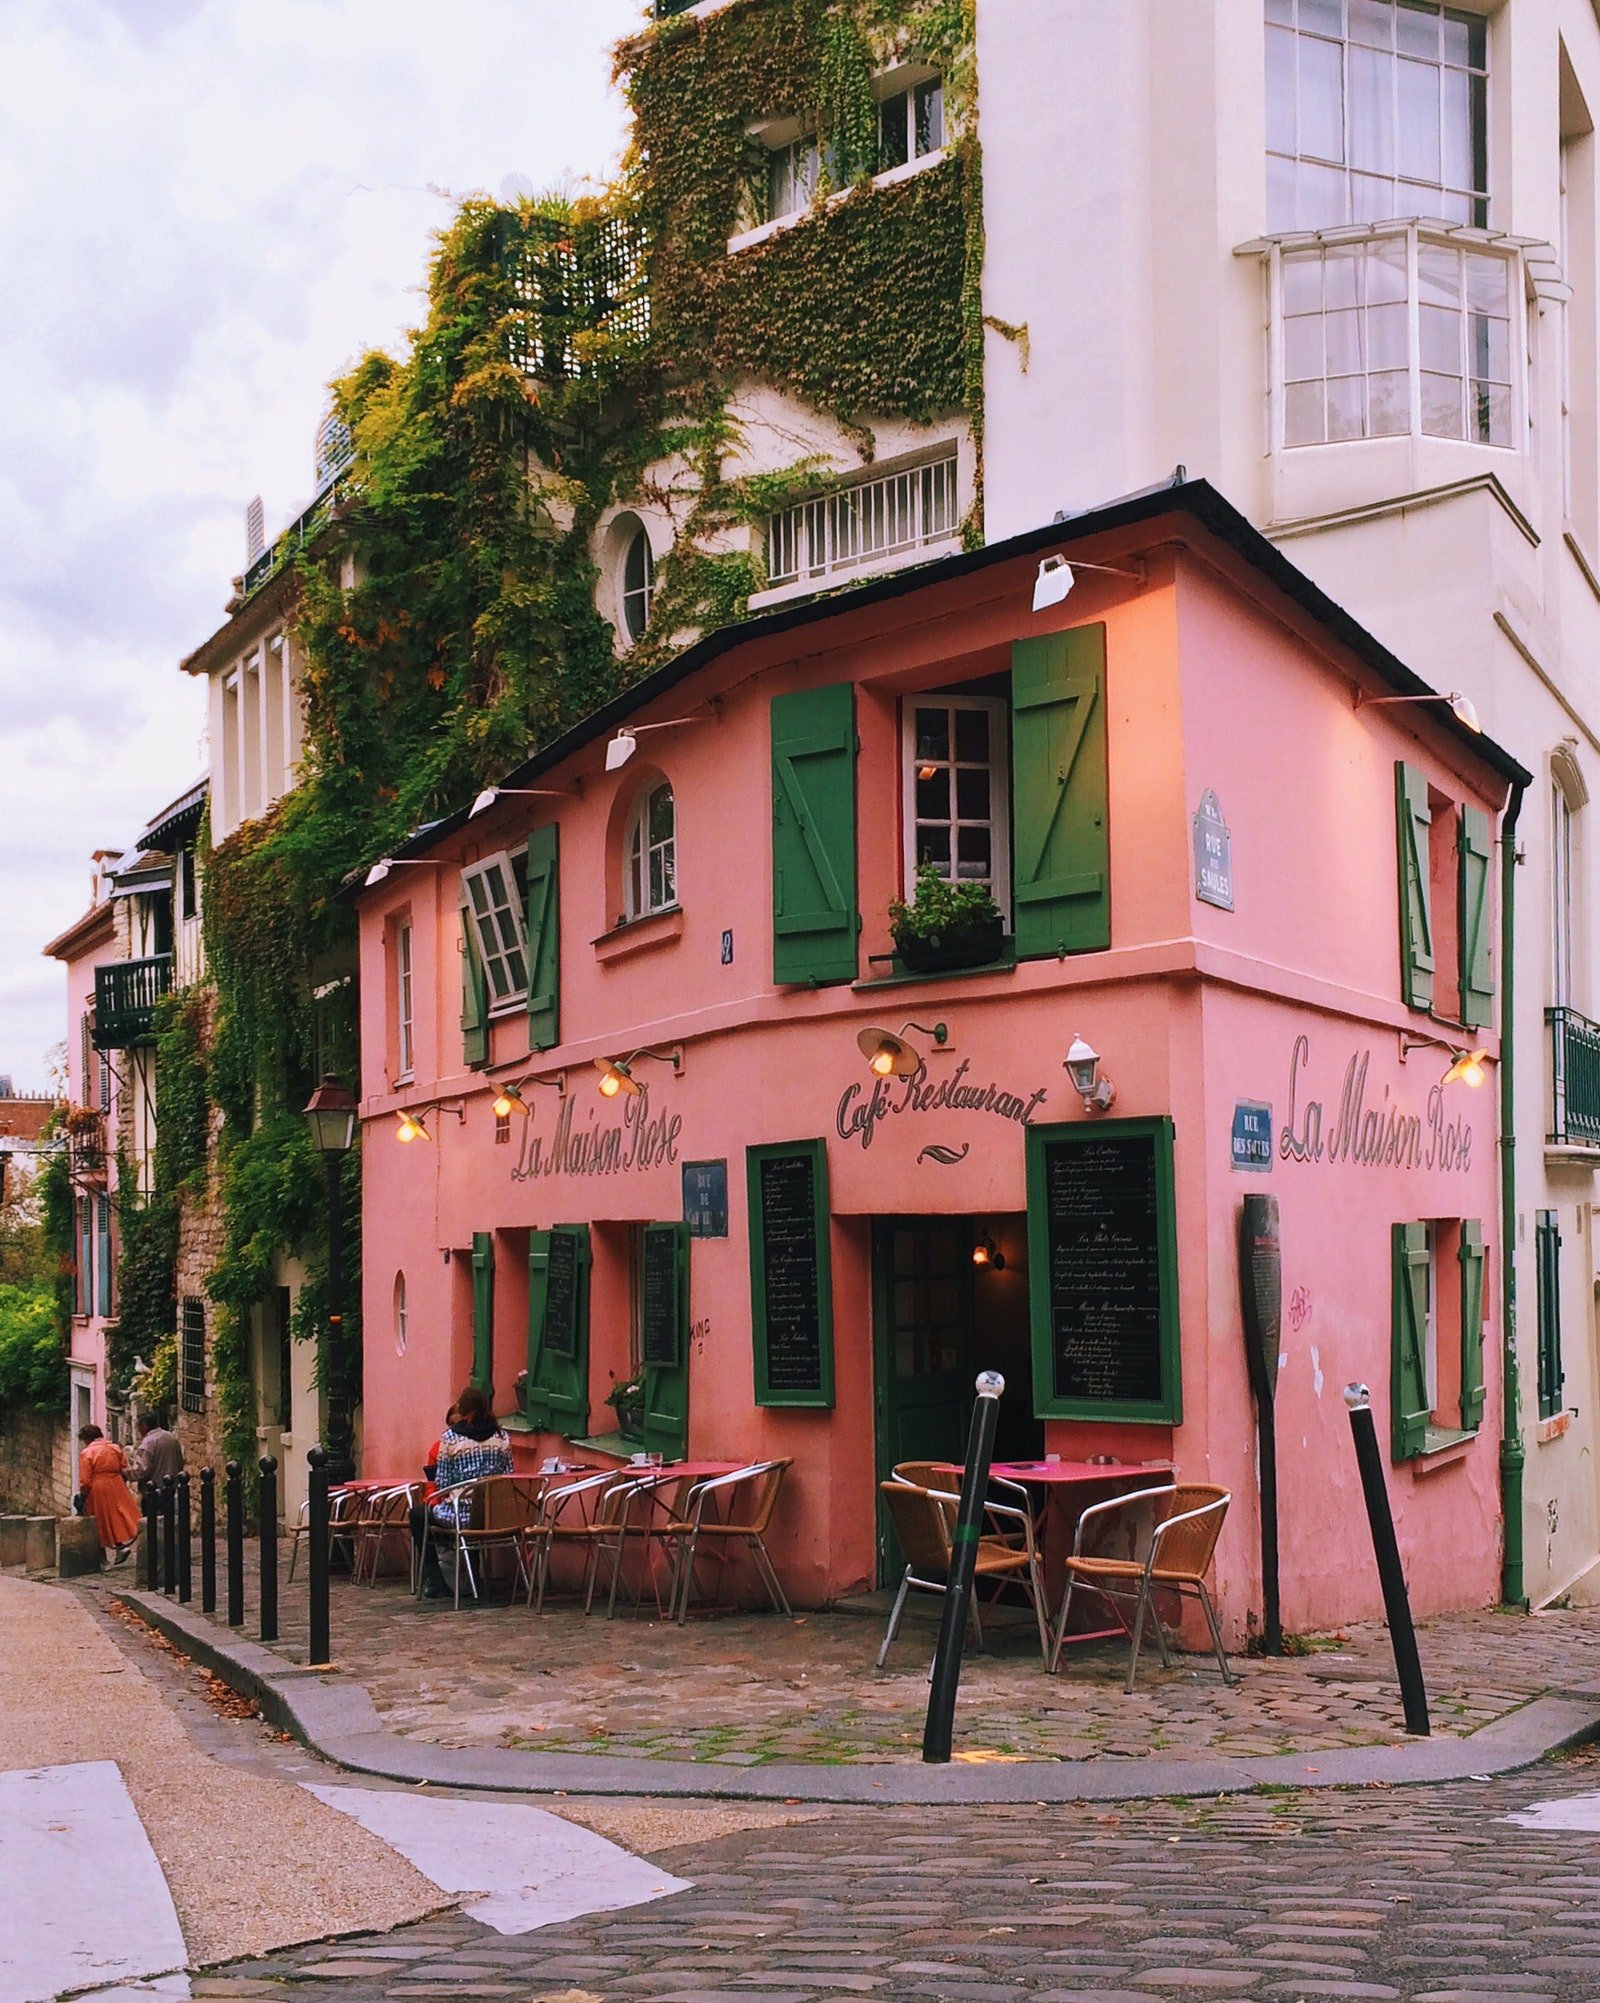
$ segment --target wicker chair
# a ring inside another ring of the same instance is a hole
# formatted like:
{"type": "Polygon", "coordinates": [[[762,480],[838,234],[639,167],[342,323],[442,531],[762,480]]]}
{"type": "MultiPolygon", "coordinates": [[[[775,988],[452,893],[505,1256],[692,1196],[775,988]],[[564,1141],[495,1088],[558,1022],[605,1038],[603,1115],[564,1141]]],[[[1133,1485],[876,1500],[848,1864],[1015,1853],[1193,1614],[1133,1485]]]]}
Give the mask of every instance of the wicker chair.
{"type": "Polygon", "coordinates": [[[758,1575],[776,1611],[785,1616],[793,1614],[764,1542],[791,1459],[785,1458],[756,1463],[694,1484],[687,1492],[681,1512],[659,1531],[671,1558],[669,1609],[680,1626],[685,1624],[696,1562],[702,1546],[718,1563],[717,1587],[711,1604],[719,1597],[728,1559],[740,1543],[749,1552],[758,1575]],[[728,1518],[717,1517],[715,1498],[726,1498],[728,1518]]]}
{"type": "Polygon", "coordinates": [[[1154,1596],[1160,1588],[1195,1596],[1203,1609],[1224,1684],[1233,1683],[1205,1578],[1231,1501],[1230,1492],[1211,1485],[1183,1484],[1137,1491],[1087,1508],[1079,1519],[1073,1551],[1066,1564],[1067,1579],[1048,1661],[1052,1673],[1057,1669],[1075,1589],[1090,1588],[1108,1603],[1130,1636],[1131,1647],[1125,1691],[1133,1692],[1141,1643],[1147,1616],[1154,1626],[1163,1666],[1170,1666],[1170,1656],[1154,1596]],[[1117,1515],[1127,1516],[1128,1556],[1098,1556],[1085,1551],[1086,1533],[1098,1542],[1109,1529],[1115,1539],[1117,1515]],[[1144,1556],[1132,1555],[1140,1511],[1154,1511],[1155,1525],[1144,1556]],[[1132,1624],[1124,1607],[1133,1607],[1132,1624]]]}
{"type": "MultiPolygon", "coordinates": [[[[329,1559],[342,1546],[353,1574],[356,1543],[360,1525],[373,1491],[364,1484],[349,1484],[329,1489],[329,1559]]],[[[293,1579],[301,1546],[310,1535],[309,1501],[303,1501],[299,1506],[290,1535],[291,1551],[288,1578],[293,1579]]]]}
{"type": "Polygon", "coordinates": [[[375,1583],[386,1551],[397,1547],[405,1559],[408,1573],[413,1572],[416,1560],[410,1530],[410,1509],[421,1499],[424,1485],[419,1481],[370,1492],[354,1523],[351,1568],[352,1583],[375,1583]]]}
{"type": "MultiPolygon", "coordinates": [[[[950,1489],[929,1489],[894,1479],[880,1484],[880,1491],[907,1561],[875,1666],[882,1668],[897,1631],[908,1594],[913,1588],[943,1594],[948,1588],[958,1496],[950,1489]]],[[[1043,1661],[1048,1665],[1050,1653],[1041,1564],[1029,1511],[993,1501],[984,1504],[985,1529],[977,1542],[973,1585],[1015,1586],[1022,1590],[1034,1610],[1043,1661]]],[[[969,1609],[979,1647],[984,1645],[976,1589],[969,1609]]]]}
{"type": "Polygon", "coordinates": [[[529,1533],[531,1562],[528,1579],[528,1602],[534,1611],[542,1611],[546,1597],[553,1556],[560,1549],[582,1550],[586,1573],[592,1525],[604,1493],[619,1481],[617,1470],[582,1470],[575,1479],[552,1478],[546,1484],[540,1518],[529,1533]]]}
{"type": "Polygon", "coordinates": [[[514,1603],[517,1585],[528,1583],[533,1535],[542,1515],[543,1478],[514,1475],[492,1475],[459,1484],[432,1499],[426,1509],[425,1544],[431,1543],[452,1560],[453,1604],[459,1610],[462,1571],[474,1599],[480,1597],[473,1556],[481,1561],[494,1551],[511,1551],[517,1567],[511,1594],[514,1603]],[[442,1501],[451,1504],[450,1515],[442,1520],[435,1512],[442,1501]]]}

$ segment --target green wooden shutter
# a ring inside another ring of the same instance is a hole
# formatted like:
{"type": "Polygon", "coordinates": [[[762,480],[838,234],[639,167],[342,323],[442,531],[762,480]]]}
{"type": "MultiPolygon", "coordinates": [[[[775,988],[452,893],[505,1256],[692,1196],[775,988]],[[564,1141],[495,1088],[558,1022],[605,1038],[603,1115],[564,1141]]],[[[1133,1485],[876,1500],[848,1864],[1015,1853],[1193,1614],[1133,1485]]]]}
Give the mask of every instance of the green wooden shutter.
{"type": "Polygon", "coordinates": [[[467,907],[464,902],[461,907],[463,994],[461,1021],[464,1063],[470,1068],[482,1067],[488,1062],[489,1049],[487,981],[467,907]]]}
{"type": "Polygon", "coordinates": [[[1485,1260],[1482,1223],[1475,1219],[1465,1219],[1460,1226],[1461,1311],[1460,1422],[1463,1429],[1475,1430],[1481,1421],[1485,1398],[1483,1374],[1482,1332],[1485,1260]]]}
{"type": "Polygon", "coordinates": [[[1100,625],[1015,642],[1012,648],[1014,925],[1018,957],[1041,957],[1106,948],[1110,945],[1107,734],[1105,688],[1105,627],[1100,625]]]}
{"type": "Polygon", "coordinates": [[[588,1225],[562,1225],[530,1233],[527,1415],[532,1422],[571,1438],[583,1437],[588,1430],[590,1232],[588,1225]],[[572,1286],[569,1297],[560,1285],[552,1302],[551,1247],[556,1244],[559,1266],[562,1240],[570,1243],[572,1286]]]}
{"type": "Polygon", "coordinates": [[[1561,1411],[1563,1404],[1564,1370],[1562,1357],[1560,1283],[1560,1237],[1558,1212],[1551,1209],[1536,1211],[1537,1396],[1539,1418],[1551,1418],[1561,1411]]]}
{"type": "Polygon", "coordinates": [[[664,1239],[670,1239],[675,1272],[676,1339],[674,1363],[644,1364],[643,1373],[644,1407],[642,1431],[645,1450],[661,1452],[666,1459],[682,1458],[686,1452],[689,1391],[689,1239],[686,1224],[675,1222],[645,1226],[645,1261],[649,1262],[652,1244],[659,1246],[664,1239]]]}
{"type": "Polygon", "coordinates": [[[472,1383],[492,1395],[493,1345],[494,1256],[492,1234],[475,1232],[472,1243],[473,1347],[472,1383]]]}
{"type": "Polygon", "coordinates": [[[1478,810],[1463,805],[1460,816],[1458,843],[1459,980],[1462,1023],[1471,1026],[1486,1026],[1491,1022],[1494,993],[1492,943],[1491,880],[1492,833],[1489,816],[1478,810]]]}
{"type": "Polygon", "coordinates": [[[1402,762],[1396,762],[1398,873],[1402,998],[1410,1008],[1427,1011],[1432,1007],[1434,960],[1430,896],[1429,810],[1426,774],[1402,762]]]}
{"type": "Polygon", "coordinates": [[[773,849],[773,976],[777,984],[818,984],[856,979],[858,939],[855,771],[857,750],[853,682],[776,696],[771,703],[773,849]]]}
{"type": "Polygon", "coordinates": [[[96,1230],[98,1259],[97,1312],[102,1316],[110,1316],[113,1312],[113,1274],[111,1250],[111,1205],[108,1195],[100,1194],[96,1198],[96,1230]]]}
{"type": "Polygon", "coordinates": [[[559,992],[560,974],[558,828],[553,825],[536,829],[528,839],[526,909],[529,1041],[531,1050],[549,1049],[559,1042],[559,992]]]}
{"type": "Polygon", "coordinates": [[[1420,1223],[1396,1223],[1392,1228],[1393,1305],[1392,1310],[1391,1403],[1392,1458],[1408,1459],[1424,1449],[1431,1414],[1427,1396],[1425,1338],[1430,1256],[1427,1227],[1420,1223]]]}

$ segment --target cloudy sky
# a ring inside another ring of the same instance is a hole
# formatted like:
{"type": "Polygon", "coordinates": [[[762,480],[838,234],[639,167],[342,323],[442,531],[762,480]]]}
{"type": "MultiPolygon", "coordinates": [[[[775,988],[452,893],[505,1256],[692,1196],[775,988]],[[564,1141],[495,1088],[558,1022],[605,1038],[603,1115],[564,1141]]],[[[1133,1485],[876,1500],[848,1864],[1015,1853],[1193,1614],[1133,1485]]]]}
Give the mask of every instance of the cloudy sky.
{"type": "Polygon", "coordinates": [[[521,176],[538,188],[609,173],[623,141],[622,107],[608,85],[610,45],[640,22],[639,0],[37,0],[0,0],[0,297],[0,857],[0,1073],[41,1088],[50,1048],[65,1036],[65,977],[39,949],[87,908],[91,851],[127,845],[147,818],[204,770],[203,706],[176,662],[216,628],[244,554],[244,505],[260,492],[271,535],[311,494],[312,441],[327,380],[368,345],[393,345],[418,318],[429,240],[458,197],[521,176]]]}

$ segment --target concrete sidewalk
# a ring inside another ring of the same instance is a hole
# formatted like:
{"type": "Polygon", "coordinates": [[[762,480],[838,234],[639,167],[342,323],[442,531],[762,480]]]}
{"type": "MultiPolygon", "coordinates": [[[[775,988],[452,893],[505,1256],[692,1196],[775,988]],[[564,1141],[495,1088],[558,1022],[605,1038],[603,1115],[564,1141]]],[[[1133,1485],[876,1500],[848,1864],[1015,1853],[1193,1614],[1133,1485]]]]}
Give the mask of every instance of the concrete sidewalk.
{"type": "MultiPolygon", "coordinates": [[[[127,1591],[119,1595],[138,1615],[259,1704],[267,1717],[342,1768],[401,1781],[510,1793],[675,1797],[819,1803],[955,1804],[1126,1800],[1167,1796],[1210,1796],[1267,1787],[1299,1789],[1436,1782],[1493,1776],[1530,1764],[1565,1745],[1600,1735],[1600,1684],[1573,1672],[1588,1668],[1600,1621],[1574,1614],[1578,1628],[1540,1632],[1529,1671],[1551,1674],[1543,1688],[1525,1690],[1475,1730],[1430,1738],[1272,1752],[1080,1759],[998,1757],[968,1743],[971,1712],[957,1715],[957,1760],[945,1767],[924,1767],[909,1747],[896,1758],[848,1764],[777,1759],[748,1763],[646,1756],[622,1751],[533,1751],[517,1745],[445,1745],[394,1730],[359,1679],[346,1671],[316,1672],[163,1596],[127,1591]]],[[[472,1622],[471,1632],[434,1623],[433,1678],[450,1677],[457,1663],[479,1659],[494,1630],[520,1647],[524,1678],[538,1677],[542,1629],[507,1608],[446,1616],[472,1622]]],[[[1511,1616],[1468,1616],[1482,1659],[1505,1677],[1512,1638],[1532,1640],[1539,1624],[1511,1616]]],[[[648,1630],[584,1622],[593,1646],[613,1655],[648,1630]]],[[[339,1613],[373,1596],[343,1585],[336,1589],[335,1646],[341,1654],[339,1613]]],[[[1035,1664],[1020,1701],[1048,1695],[1035,1664]]],[[[691,1629],[714,1651],[724,1623],[691,1629]]],[[[788,1623],[758,1623],[773,1642],[788,1623]]],[[[669,1646],[685,1638],[670,1628],[662,1633],[669,1646]]],[[[1214,1666],[1201,1671],[1220,1694],[1214,1666]]],[[[1193,1676],[1192,1657],[1175,1676],[1193,1676]]]]}

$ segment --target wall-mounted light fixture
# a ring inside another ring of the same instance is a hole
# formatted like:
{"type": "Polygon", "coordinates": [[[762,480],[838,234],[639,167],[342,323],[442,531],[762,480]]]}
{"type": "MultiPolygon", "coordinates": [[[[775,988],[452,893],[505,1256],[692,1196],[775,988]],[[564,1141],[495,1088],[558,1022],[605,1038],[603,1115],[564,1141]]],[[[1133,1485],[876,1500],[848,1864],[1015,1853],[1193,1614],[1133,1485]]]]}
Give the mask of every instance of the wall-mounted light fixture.
{"type": "Polygon", "coordinates": [[[1479,1048],[1457,1046],[1433,1036],[1408,1036],[1401,1034],[1400,1059],[1404,1063],[1414,1051],[1427,1050],[1445,1053],[1449,1061],[1440,1081],[1445,1086],[1461,1082],[1472,1089],[1480,1088],[1487,1078],[1486,1065],[1492,1061],[1488,1053],[1479,1048]]]}
{"type": "Polygon", "coordinates": [[[1481,734],[1482,727],[1474,703],[1463,693],[1458,691],[1412,695],[1372,697],[1357,688],[1353,706],[1358,710],[1368,707],[1413,703],[1443,703],[1448,705],[1459,722],[1472,733],[1481,734]]]}
{"type": "Polygon", "coordinates": [[[1100,1055],[1080,1036],[1076,1036],[1064,1060],[1064,1066],[1068,1071],[1073,1087],[1081,1096],[1085,1113],[1105,1112],[1115,1103],[1116,1091],[1114,1084],[1099,1075],[1100,1055]]]}
{"type": "Polygon", "coordinates": [[[645,1088],[633,1076],[633,1068],[640,1060],[649,1059],[670,1064],[675,1074],[682,1074],[684,1058],[680,1047],[665,1051],[646,1049],[637,1050],[624,1059],[596,1058],[593,1066],[599,1074],[598,1088],[602,1095],[611,1098],[620,1094],[637,1095],[645,1088]]]}
{"type": "Polygon", "coordinates": [[[1074,588],[1077,571],[1082,570],[1127,577],[1143,585],[1149,579],[1144,565],[1132,568],[1093,563],[1080,559],[1069,560],[1066,555],[1058,552],[1041,560],[1033,587],[1032,610],[1037,613],[1064,602],[1074,588]]]}
{"type": "Polygon", "coordinates": [[[497,1119],[507,1119],[513,1110],[520,1111],[526,1118],[532,1114],[524,1095],[529,1087],[546,1086],[553,1088],[561,1098],[566,1095],[567,1083],[564,1073],[549,1078],[531,1075],[501,1085],[492,1104],[492,1111],[497,1119]]]}
{"type": "Polygon", "coordinates": [[[942,1022],[929,1026],[908,1021],[898,1033],[870,1025],[858,1032],[857,1043],[873,1074],[879,1078],[914,1075],[923,1068],[924,1060],[919,1050],[905,1040],[909,1031],[930,1037],[940,1047],[948,1041],[948,1026],[942,1022]]]}
{"type": "Polygon", "coordinates": [[[435,859],[425,858],[410,859],[383,858],[371,865],[364,880],[364,887],[370,888],[382,883],[395,868],[419,867],[441,869],[455,866],[435,859]]]}
{"type": "Polygon", "coordinates": [[[607,744],[604,769],[609,773],[619,770],[630,760],[637,748],[637,736],[645,732],[675,728],[704,719],[688,717],[620,727],[607,744]]]}
{"type": "Polygon", "coordinates": [[[980,1230],[976,1238],[971,1255],[973,1266],[997,1272],[1004,1271],[1007,1263],[1004,1255],[991,1234],[985,1230],[980,1230]]]}
{"type": "Polygon", "coordinates": [[[420,1139],[430,1141],[434,1138],[427,1125],[428,1116],[437,1113],[453,1113],[462,1124],[465,1119],[465,1107],[461,1102],[449,1103],[436,1102],[414,1109],[396,1109],[397,1126],[396,1139],[402,1144],[409,1144],[420,1139]]]}
{"type": "Polygon", "coordinates": [[[469,819],[488,811],[500,800],[506,798],[573,798],[578,789],[549,789],[490,786],[481,791],[475,798],[469,811],[469,819]]]}

